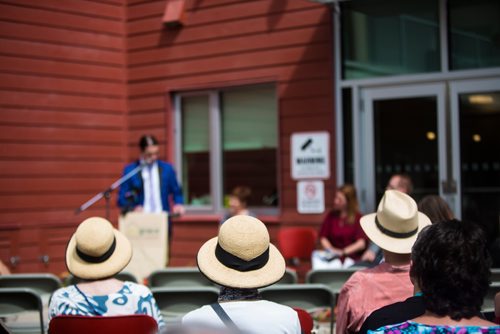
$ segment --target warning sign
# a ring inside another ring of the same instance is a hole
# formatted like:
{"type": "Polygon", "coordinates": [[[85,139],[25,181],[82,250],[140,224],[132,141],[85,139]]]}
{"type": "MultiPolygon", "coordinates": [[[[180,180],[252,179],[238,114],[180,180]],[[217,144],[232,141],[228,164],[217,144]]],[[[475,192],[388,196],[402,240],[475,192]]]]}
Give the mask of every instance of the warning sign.
{"type": "Polygon", "coordinates": [[[329,132],[309,132],[305,133],[296,133],[291,135],[291,161],[292,179],[305,179],[309,178],[320,179],[326,179],[330,177],[329,140],[329,132]]]}
{"type": "Polygon", "coordinates": [[[324,181],[298,181],[297,184],[297,211],[300,213],[310,214],[315,213],[323,213],[325,209],[324,200],[324,181]]]}

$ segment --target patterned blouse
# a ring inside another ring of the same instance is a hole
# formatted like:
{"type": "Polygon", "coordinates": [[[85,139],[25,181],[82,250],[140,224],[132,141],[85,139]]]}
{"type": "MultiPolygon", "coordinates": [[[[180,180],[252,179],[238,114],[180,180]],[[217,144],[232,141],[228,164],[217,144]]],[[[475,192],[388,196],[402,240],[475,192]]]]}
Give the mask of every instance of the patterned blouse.
{"type": "Polygon", "coordinates": [[[446,334],[450,333],[457,334],[500,334],[500,326],[485,327],[479,326],[448,326],[426,325],[411,321],[407,321],[402,323],[394,325],[385,326],[373,331],[369,329],[368,333],[375,334],[402,334],[407,333],[430,334],[446,334]]]}
{"type": "Polygon", "coordinates": [[[118,292],[107,295],[87,295],[80,290],[75,284],[64,288],[58,289],[51,297],[49,308],[49,321],[54,317],[60,315],[106,316],[124,315],[131,314],[145,314],[154,318],[157,322],[159,328],[163,328],[165,324],[155,300],[150,290],[145,286],[130,282],[124,282],[123,286],[118,292]]]}

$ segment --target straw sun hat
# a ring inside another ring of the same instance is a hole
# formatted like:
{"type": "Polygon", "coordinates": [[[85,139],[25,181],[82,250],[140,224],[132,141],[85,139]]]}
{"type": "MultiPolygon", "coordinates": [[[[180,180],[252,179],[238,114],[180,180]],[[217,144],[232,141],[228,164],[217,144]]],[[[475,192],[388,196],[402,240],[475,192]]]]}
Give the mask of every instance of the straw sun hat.
{"type": "Polygon", "coordinates": [[[200,249],[197,256],[198,267],[203,274],[212,281],[223,286],[228,287],[245,289],[265,287],[274,283],[281,279],[285,272],[285,260],[276,247],[270,243],[269,234],[265,225],[259,220],[251,216],[237,215],[225,221],[219,230],[218,236],[207,241],[200,249]]]}
{"type": "Polygon", "coordinates": [[[372,241],[381,248],[394,253],[403,254],[409,254],[418,235],[423,228],[431,224],[430,219],[424,214],[418,211],[417,205],[413,199],[406,194],[396,190],[387,190],[384,195],[379,204],[377,212],[363,216],[360,221],[361,226],[368,237],[372,241]]]}
{"type": "Polygon", "coordinates": [[[83,279],[96,280],[111,277],[120,272],[130,261],[132,254],[132,248],[128,239],[120,232],[114,228],[108,220],[98,217],[93,217],[85,220],[79,225],[76,231],[71,238],[66,249],[66,264],[69,272],[75,276],[83,279]]]}

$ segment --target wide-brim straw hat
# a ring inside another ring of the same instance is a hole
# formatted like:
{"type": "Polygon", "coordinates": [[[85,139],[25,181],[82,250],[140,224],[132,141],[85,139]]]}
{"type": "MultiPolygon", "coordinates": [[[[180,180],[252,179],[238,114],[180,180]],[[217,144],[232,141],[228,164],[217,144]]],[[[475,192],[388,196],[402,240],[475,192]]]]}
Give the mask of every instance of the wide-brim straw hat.
{"type": "Polygon", "coordinates": [[[394,253],[403,254],[409,254],[418,235],[423,228],[431,224],[430,219],[424,214],[418,211],[416,202],[411,197],[406,194],[396,190],[387,190],[381,200],[376,213],[366,215],[361,218],[360,223],[362,228],[371,241],[383,249],[394,253]]]}
{"type": "Polygon", "coordinates": [[[109,221],[103,218],[97,217],[93,217],[85,220],[79,225],[76,231],[71,238],[66,249],[66,264],[69,272],[78,278],[90,280],[96,280],[111,277],[123,270],[131,260],[132,254],[132,248],[130,242],[122,233],[115,229],[109,221]]]}
{"type": "Polygon", "coordinates": [[[222,286],[235,288],[246,289],[265,287],[274,283],[281,279],[285,272],[286,265],[283,257],[277,248],[271,244],[267,228],[261,221],[254,217],[243,215],[238,215],[230,218],[221,225],[218,236],[207,241],[200,249],[197,256],[197,261],[199,269],[208,279],[222,286]]]}

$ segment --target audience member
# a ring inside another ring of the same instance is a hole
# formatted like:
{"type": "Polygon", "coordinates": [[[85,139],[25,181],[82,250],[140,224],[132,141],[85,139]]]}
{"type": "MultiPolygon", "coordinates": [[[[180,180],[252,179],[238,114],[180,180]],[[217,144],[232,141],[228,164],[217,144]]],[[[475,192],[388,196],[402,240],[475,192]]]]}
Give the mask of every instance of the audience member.
{"type": "Polygon", "coordinates": [[[489,286],[490,270],[489,254],[486,248],[484,234],[480,227],[474,224],[452,220],[432,225],[424,229],[413,246],[412,255],[411,277],[417,291],[421,291],[426,313],[415,318],[398,324],[387,326],[367,333],[381,334],[386,333],[500,333],[500,327],[480,317],[481,307],[489,286]]]}
{"type": "MultiPolygon", "coordinates": [[[[371,313],[364,322],[358,334],[365,334],[369,330],[374,330],[387,325],[398,323],[421,316],[425,313],[425,307],[422,295],[418,288],[414,286],[414,291],[415,295],[410,297],[404,301],[385,306],[371,313]]],[[[456,220],[452,220],[459,224],[460,222],[456,220]]]]}
{"type": "Polygon", "coordinates": [[[418,209],[429,217],[432,223],[434,223],[451,220],[454,216],[451,210],[448,205],[444,199],[437,195],[427,195],[421,199],[418,203],[418,209]]]}
{"type": "Polygon", "coordinates": [[[229,209],[221,220],[221,225],[226,220],[233,216],[238,215],[246,215],[255,216],[255,214],[250,211],[247,206],[251,195],[251,188],[244,186],[239,186],[234,188],[232,192],[229,196],[228,205],[229,205],[229,209]]]}
{"type": "Polygon", "coordinates": [[[10,271],[8,267],[0,260],[0,275],[9,275],[10,273],[10,271]]]}
{"type": "Polygon", "coordinates": [[[87,219],[80,224],[68,243],[66,251],[66,265],[70,273],[83,281],[78,284],[59,289],[52,295],[49,307],[49,320],[56,316],[61,315],[106,316],[134,314],[147,314],[156,320],[160,328],[164,328],[164,322],[151,292],[147,287],[131,282],[122,282],[112,277],[118,273],[129,263],[132,255],[132,248],[128,239],[105,219],[97,217],[87,219]]]}
{"type": "Polygon", "coordinates": [[[413,192],[413,183],[410,176],[408,174],[400,173],[392,175],[386,187],[386,190],[397,190],[406,194],[411,195],[413,192]]]}
{"type": "MultiPolygon", "coordinates": [[[[385,306],[371,313],[364,322],[358,334],[365,334],[369,330],[373,330],[386,325],[402,322],[419,316],[425,313],[425,308],[421,294],[419,291],[415,291],[415,295],[408,298],[405,301],[399,302],[385,306]]],[[[453,219],[453,215],[446,202],[441,197],[434,195],[430,195],[423,198],[418,204],[419,211],[427,215],[431,221],[433,223],[451,220],[453,219]]]]}
{"type": "MultiPolygon", "coordinates": [[[[389,180],[386,187],[386,190],[397,190],[406,194],[411,195],[413,191],[413,184],[411,179],[409,175],[405,174],[393,174],[389,180]]],[[[369,266],[377,265],[382,259],[382,253],[381,249],[377,245],[370,241],[366,250],[361,257],[361,262],[356,263],[357,266],[369,266]]]]}
{"type": "Polygon", "coordinates": [[[301,329],[297,313],[292,308],[262,299],[257,289],[274,283],[281,279],[285,271],[285,260],[275,246],[271,244],[266,226],[259,219],[249,216],[239,215],[230,218],[220,226],[218,236],[207,241],[200,249],[197,256],[198,267],[207,278],[221,286],[218,303],[204,306],[185,315],[182,320],[183,325],[191,326],[198,325],[220,328],[237,329],[242,332],[259,334],[264,333],[269,334],[300,333],[301,329]],[[224,312],[229,317],[229,321],[222,320],[224,312]]]}
{"type": "Polygon", "coordinates": [[[354,264],[355,261],[360,259],[361,253],[365,249],[367,242],[367,238],[362,229],[359,222],[361,216],[359,212],[358,202],[354,186],[347,184],[339,188],[335,195],[332,212],[331,210],[324,220],[319,233],[322,250],[314,251],[312,257],[312,263],[313,269],[336,268],[348,267],[354,264]]]}
{"type": "Polygon", "coordinates": [[[417,205],[411,197],[397,190],[387,190],[379,204],[377,212],[362,217],[360,222],[363,229],[369,239],[382,248],[385,261],[375,267],[355,272],[344,285],[340,292],[337,308],[338,310],[336,328],[337,333],[358,332],[364,321],[372,311],[389,304],[406,299],[413,294],[413,286],[409,278],[411,248],[416,239],[419,232],[426,226],[431,224],[429,218],[417,210],[417,205]]]}

